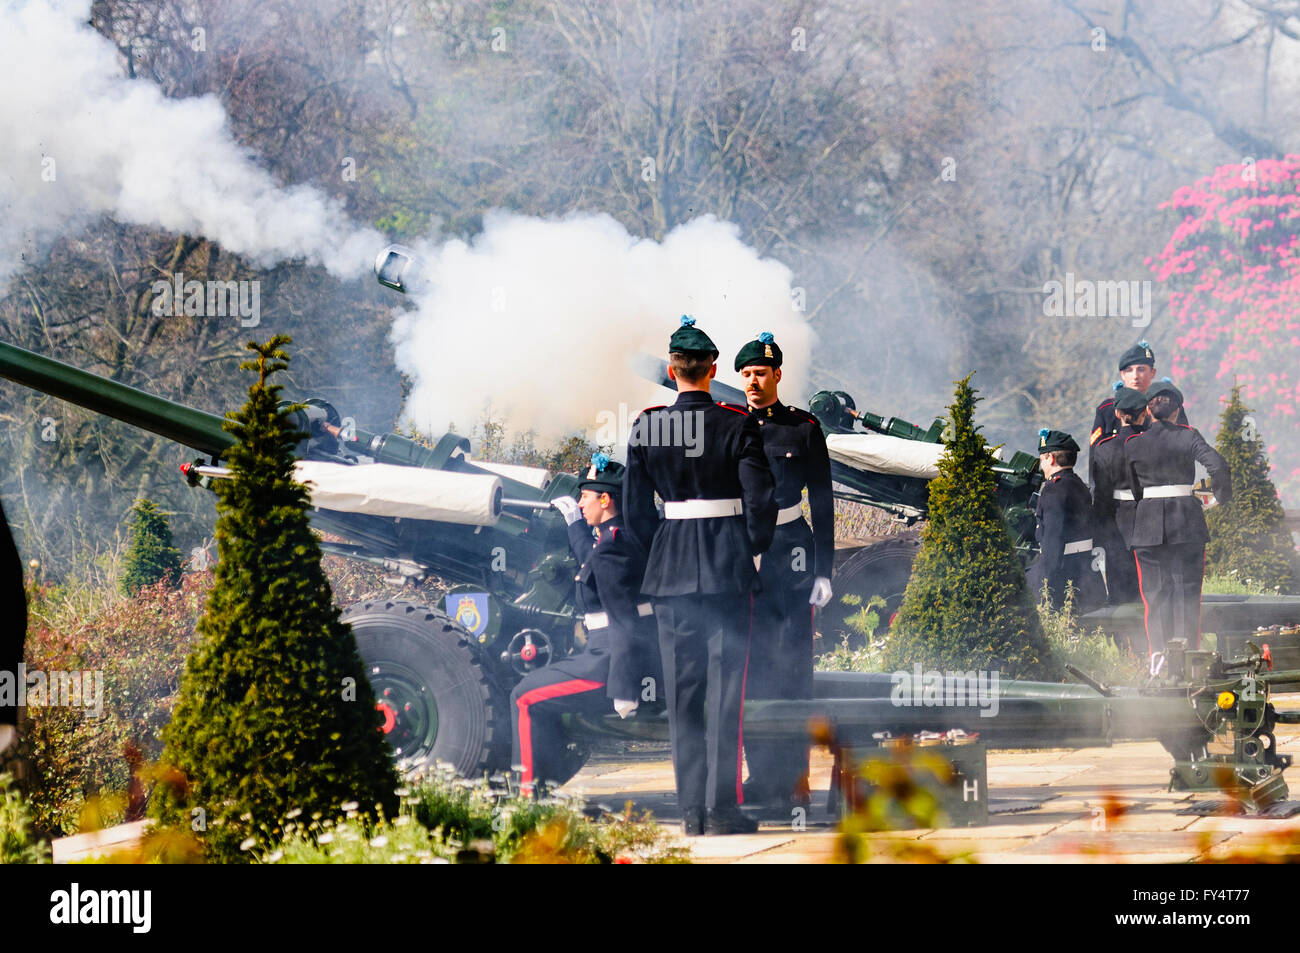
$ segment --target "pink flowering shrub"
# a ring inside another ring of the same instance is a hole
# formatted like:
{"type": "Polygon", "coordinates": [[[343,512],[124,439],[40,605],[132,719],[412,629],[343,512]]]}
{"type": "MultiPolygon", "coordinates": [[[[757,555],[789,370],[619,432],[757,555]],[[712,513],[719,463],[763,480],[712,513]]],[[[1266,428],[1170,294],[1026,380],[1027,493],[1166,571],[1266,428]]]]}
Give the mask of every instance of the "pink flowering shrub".
{"type": "Polygon", "coordinates": [[[1189,416],[1197,427],[1206,428],[1220,411],[1215,399],[1239,382],[1245,403],[1258,409],[1255,423],[1273,466],[1272,477],[1285,501],[1300,499],[1300,442],[1290,438],[1300,435],[1300,263],[1300,154],[1281,159],[1225,165],[1190,186],[1180,188],[1159,208],[1181,213],[1182,218],[1158,258],[1146,260],[1160,282],[1168,285],[1170,310],[1179,328],[1169,374],[1187,394],[1189,416]]]}

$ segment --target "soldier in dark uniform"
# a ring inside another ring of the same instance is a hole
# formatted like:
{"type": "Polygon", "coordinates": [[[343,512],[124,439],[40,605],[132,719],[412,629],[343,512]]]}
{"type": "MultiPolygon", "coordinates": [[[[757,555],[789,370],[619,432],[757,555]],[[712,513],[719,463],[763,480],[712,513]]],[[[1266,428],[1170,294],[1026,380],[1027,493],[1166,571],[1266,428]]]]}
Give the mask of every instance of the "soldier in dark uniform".
{"type": "Polygon", "coordinates": [[[673,406],[649,408],[638,416],[630,435],[624,484],[625,513],[629,532],[649,551],[642,592],[653,598],[665,677],[678,802],[686,834],[751,832],[757,826],[741,813],[742,706],[750,629],[751,594],[757,579],[759,557],[770,545],[777,520],[774,486],[757,421],[743,409],[713,402],[708,391],[716,369],[717,349],[691,317],[683,316],[681,327],[671,336],[669,372],[680,393],[673,406]],[[654,493],[663,500],[663,519],[656,513],[654,493]]]}
{"type": "Polygon", "coordinates": [[[1097,518],[1098,542],[1106,551],[1105,574],[1110,604],[1115,605],[1139,600],[1135,562],[1130,545],[1136,502],[1124,453],[1124,443],[1129,436],[1146,429],[1146,395],[1136,389],[1122,388],[1117,392],[1114,409],[1120,425],[1118,433],[1102,438],[1091,448],[1089,464],[1094,510],[1097,518]]]}
{"type": "Polygon", "coordinates": [[[27,610],[23,572],[20,558],[3,512],[0,507],[0,672],[7,673],[12,680],[15,694],[12,703],[6,704],[0,698],[0,754],[17,739],[17,693],[18,666],[23,660],[27,619],[27,610]]]}
{"type": "MultiPolygon", "coordinates": [[[[1124,387],[1137,390],[1146,394],[1155,377],[1154,352],[1144,339],[1124,352],[1119,359],[1120,381],[1115,382],[1114,390],[1124,387]]],[[[1091,446],[1103,438],[1118,432],[1119,424],[1115,415],[1115,396],[1105,399],[1096,409],[1089,441],[1091,446]]],[[[1188,421],[1181,407],[1176,424],[1187,425],[1188,421]]]]}
{"type": "Polygon", "coordinates": [[[1098,573],[1092,570],[1095,523],[1091,497],[1085,484],[1072,470],[1080,450],[1073,438],[1063,432],[1043,429],[1040,433],[1040,464],[1045,478],[1036,507],[1037,535],[1040,553],[1027,572],[1027,583],[1037,599],[1046,581],[1052,606],[1059,609],[1065,600],[1067,584],[1072,583],[1076,592],[1075,607],[1082,613],[1105,603],[1105,590],[1098,573]]]}
{"type": "Polygon", "coordinates": [[[1224,458],[1193,428],[1175,423],[1184,397],[1173,384],[1162,380],[1148,390],[1148,407],[1154,420],[1146,431],[1127,437],[1124,448],[1137,505],[1130,542],[1136,555],[1140,592],[1145,608],[1148,651],[1152,654],[1163,652],[1170,639],[1185,639],[1189,648],[1200,647],[1200,603],[1205,547],[1209,537],[1201,502],[1192,494],[1197,460],[1208,470],[1217,502],[1228,503],[1232,494],[1230,471],[1224,458]]]}
{"type": "Polygon", "coordinates": [[[580,498],[561,497],[551,502],[567,520],[571,548],[581,567],[577,577],[577,604],[588,633],[587,650],[531,672],[515,687],[511,697],[515,765],[522,765],[522,782],[529,787],[536,782],[564,783],[581,767],[581,760],[570,753],[562,727],[562,714],[573,712],[597,715],[617,711],[623,718],[639,705],[645,678],[659,679],[657,632],[650,603],[638,596],[644,568],[644,554],[631,543],[618,508],[624,467],[597,453],[585,479],[579,483],[580,498]]]}
{"type": "MultiPolygon", "coordinates": [[[[749,412],[762,429],[764,450],[773,473],[778,514],[774,539],[760,566],[761,590],[754,595],[747,699],[812,699],[814,611],[829,602],[834,554],[834,513],[829,454],[820,425],[811,413],[782,404],[777,396],[783,355],[772,334],[764,332],[740,349],[734,363],[744,382],[749,412]],[[808,488],[812,527],[803,519],[801,503],[804,486],[808,488]]],[[[745,753],[750,775],[744,787],[744,802],[775,805],[785,809],[809,804],[808,773],[809,746],[806,741],[745,740],[745,753]]]]}

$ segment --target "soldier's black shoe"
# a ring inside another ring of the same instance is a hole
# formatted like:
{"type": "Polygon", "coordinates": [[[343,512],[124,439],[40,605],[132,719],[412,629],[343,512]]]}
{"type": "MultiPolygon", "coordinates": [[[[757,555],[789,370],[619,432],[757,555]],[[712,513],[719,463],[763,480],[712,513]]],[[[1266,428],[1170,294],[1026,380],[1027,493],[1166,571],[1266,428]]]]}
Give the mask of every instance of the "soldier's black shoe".
{"type": "Polygon", "coordinates": [[[749,834],[757,832],[758,823],[744,815],[739,808],[733,807],[710,810],[704,826],[704,834],[711,835],[749,834]]]}
{"type": "Polygon", "coordinates": [[[705,830],[705,811],[702,809],[686,810],[683,813],[683,834],[686,836],[700,836],[704,834],[705,830]]]}

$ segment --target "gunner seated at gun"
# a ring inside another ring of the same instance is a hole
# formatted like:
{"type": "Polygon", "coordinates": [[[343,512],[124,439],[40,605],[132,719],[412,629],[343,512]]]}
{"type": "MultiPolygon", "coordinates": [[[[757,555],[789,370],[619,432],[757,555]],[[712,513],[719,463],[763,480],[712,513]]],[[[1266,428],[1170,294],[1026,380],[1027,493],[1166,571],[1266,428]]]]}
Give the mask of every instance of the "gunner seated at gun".
{"type": "Polygon", "coordinates": [[[623,718],[637,708],[649,683],[657,700],[662,680],[657,641],[657,627],[650,603],[639,596],[645,557],[625,532],[620,512],[623,466],[598,453],[580,487],[580,498],[561,497],[551,501],[568,523],[570,546],[581,567],[576,579],[577,605],[588,633],[587,650],[527,674],[511,694],[514,764],[521,767],[521,782],[530,789],[537,781],[560,785],[577,773],[583,759],[569,750],[561,717],[566,713],[601,715],[615,711],[623,718]]]}

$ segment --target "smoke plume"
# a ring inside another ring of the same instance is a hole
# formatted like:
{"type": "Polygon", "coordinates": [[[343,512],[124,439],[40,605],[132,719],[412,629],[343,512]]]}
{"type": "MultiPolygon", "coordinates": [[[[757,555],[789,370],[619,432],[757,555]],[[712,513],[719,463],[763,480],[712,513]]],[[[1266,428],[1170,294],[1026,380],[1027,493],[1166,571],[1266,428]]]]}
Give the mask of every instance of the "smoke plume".
{"type": "Polygon", "coordinates": [[[741,345],[770,330],[785,354],[781,398],[794,404],[805,398],[813,334],[803,315],[792,307],[791,273],[782,263],[763,258],[739,239],[737,227],[706,216],[676,228],[660,243],[635,238],[606,215],[583,215],[550,221],[496,212],[486,218],[483,231],[470,242],[453,240],[424,252],[427,289],[418,299],[418,308],[397,317],[392,334],[398,367],[415,380],[404,414],[424,432],[439,434],[452,424],[465,433],[488,411],[514,433],[533,429],[542,440],[581,430],[599,441],[599,417],[619,415],[621,403],[633,415],[646,405],[672,402],[671,394],[635,375],[628,363],[639,352],[666,358],[668,339],[683,313],[692,315],[720,349],[718,380],[740,386],[732,362],[741,345]]]}
{"type": "Polygon", "coordinates": [[[85,0],[18,0],[0,9],[0,131],[0,288],[19,266],[21,257],[68,228],[106,213],[118,221],[204,236],[262,266],[300,257],[341,277],[361,276],[382,241],[378,234],[352,225],[337,202],[310,186],[281,187],[232,136],[223,107],[214,96],[170,100],[150,81],[125,78],[113,44],[87,25],[90,3],[85,0]]]}

